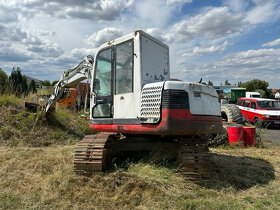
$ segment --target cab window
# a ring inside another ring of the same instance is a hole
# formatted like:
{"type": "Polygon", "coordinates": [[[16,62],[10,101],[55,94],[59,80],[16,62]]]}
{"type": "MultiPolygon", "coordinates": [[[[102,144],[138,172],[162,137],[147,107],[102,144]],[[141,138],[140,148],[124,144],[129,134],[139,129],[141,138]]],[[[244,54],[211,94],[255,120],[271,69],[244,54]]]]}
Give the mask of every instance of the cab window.
{"type": "Polygon", "coordinates": [[[133,92],[133,41],[131,40],[126,42],[125,42],[116,46],[116,73],[115,84],[116,94],[121,94],[126,93],[133,92]]]}
{"type": "Polygon", "coordinates": [[[111,94],[111,71],[112,67],[111,62],[111,49],[109,48],[99,53],[97,60],[95,76],[93,84],[94,84],[93,89],[95,93],[99,96],[110,96],[111,94]]]}

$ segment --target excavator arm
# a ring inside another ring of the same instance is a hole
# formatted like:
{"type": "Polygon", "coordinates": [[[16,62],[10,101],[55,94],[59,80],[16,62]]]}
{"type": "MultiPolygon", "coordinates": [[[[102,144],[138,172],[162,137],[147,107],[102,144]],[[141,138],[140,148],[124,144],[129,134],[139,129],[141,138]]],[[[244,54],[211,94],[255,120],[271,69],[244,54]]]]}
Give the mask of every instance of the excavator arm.
{"type": "Polygon", "coordinates": [[[81,81],[85,79],[91,80],[91,72],[93,68],[93,62],[94,60],[92,56],[89,55],[84,58],[82,62],[76,66],[65,71],[64,72],[60,78],[58,82],[54,87],[52,94],[49,99],[44,109],[45,113],[46,113],[54,106],[56,102],[62,95],[65,88],[68,88],[73,87],[81,81]]]}

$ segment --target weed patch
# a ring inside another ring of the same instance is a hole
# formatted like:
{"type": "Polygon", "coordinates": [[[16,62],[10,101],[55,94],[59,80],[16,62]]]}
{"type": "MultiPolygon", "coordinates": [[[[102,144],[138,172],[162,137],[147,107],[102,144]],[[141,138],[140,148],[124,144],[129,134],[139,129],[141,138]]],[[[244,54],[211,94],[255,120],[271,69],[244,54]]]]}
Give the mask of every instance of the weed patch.
{"type": "Polygon", "coordinates": [[[37,147],[41,146],[74,144],[81,139],[87,134],[93,134],[89,127],[89,123],[87,119],[81,117],[77,114],[66,110],[59,110],[55,112],[48,118],[46,118],[43,112],[38,110],[36,113],[31,113],[19,108],[20,101],[17,97],[3,95],[5,96],[0,96],[0,145],[13,146],[11,147],[20,146],[32,146],[37,147]]]}

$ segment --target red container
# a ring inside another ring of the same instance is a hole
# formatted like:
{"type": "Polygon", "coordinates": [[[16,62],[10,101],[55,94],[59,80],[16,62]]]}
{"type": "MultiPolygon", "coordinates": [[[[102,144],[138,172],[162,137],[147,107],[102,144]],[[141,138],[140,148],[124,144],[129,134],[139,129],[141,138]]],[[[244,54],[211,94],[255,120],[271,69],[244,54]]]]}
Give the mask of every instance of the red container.
{"type": "Polygon", "coordinates": [[[244,129],[244,140],[246,147],[247,145],[250,146],[256,146],[256,128],[254,127],[243,127],[244,129]]]}
{"type": "Polygon", "coordinates": [[[230,145],[239,143],[240,145],[244,145],[244,136],[243,127],[241,126],[233,126],[231,127],[227,127],[228,136],[229,142],[230,145]]]}

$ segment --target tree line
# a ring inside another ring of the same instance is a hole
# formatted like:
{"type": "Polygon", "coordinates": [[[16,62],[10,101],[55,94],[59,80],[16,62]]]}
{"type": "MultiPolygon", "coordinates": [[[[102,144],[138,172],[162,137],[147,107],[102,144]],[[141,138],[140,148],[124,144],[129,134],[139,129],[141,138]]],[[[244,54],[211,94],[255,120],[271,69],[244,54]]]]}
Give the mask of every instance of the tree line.
{"type": "Polygon", "coordinates": [[[36,92],[36,84],[34,80],[30,80],[32,81],[28,84],[27,82],[27,78],[21,73],[21,71],[20,67],[13,67],[13,68],[11,73],[9,77],[0,67],[0,93],[2,94],[6,93],[7,94],[13,94],[17,96],[27,95],[30,92],[36,92]]]}
{"type": "MultiPolygon", "coordinates": [[[[268,82],[264,80],[254,79],[249,81],[243,82],[238,82],[236,86],[244,88],[246,88],[246,91],[251,92],[259,92],[262,97],[265,98],[270,98],[271,96],[270,89],[268,88],[269,84],[268,82]]],[[[227,79],[224,83],[224,85],[228,85],[230,86],[231,84],[227,79]]],[[[208,85],[211,86],[213,86],[213,82],[209,81],[208,80],[208,85]]],[[[223,85],[222,82],[221,85],[223,85]]]]}

